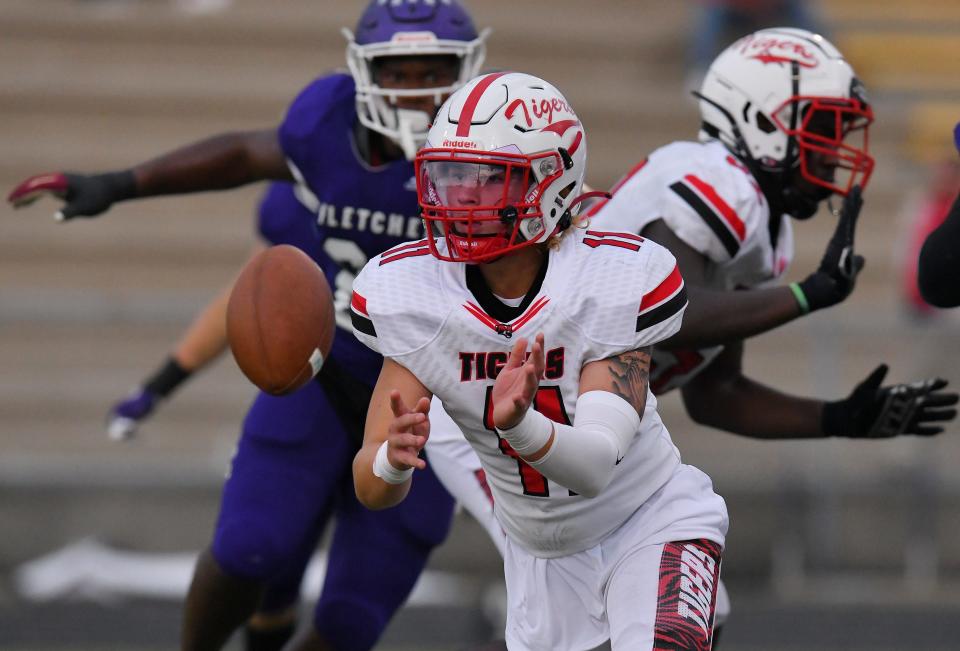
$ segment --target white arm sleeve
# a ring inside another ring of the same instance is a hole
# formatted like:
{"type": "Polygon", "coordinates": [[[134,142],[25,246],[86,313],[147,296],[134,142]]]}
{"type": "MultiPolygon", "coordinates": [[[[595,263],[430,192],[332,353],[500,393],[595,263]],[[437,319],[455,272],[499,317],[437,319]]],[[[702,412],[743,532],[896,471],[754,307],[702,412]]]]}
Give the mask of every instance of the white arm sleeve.
{"type": "Polygon", "coordinates": [[[584,393],[578,398],[573,426],[553,423],[555,435],[552,445],[542,458],[534,462],[528,462],[546,477],[585,497],[595,497],[611,482],[616,466],[626,453],[640,429],[641,417],[631,404],[613,393],[598,390],[584,393]]]}

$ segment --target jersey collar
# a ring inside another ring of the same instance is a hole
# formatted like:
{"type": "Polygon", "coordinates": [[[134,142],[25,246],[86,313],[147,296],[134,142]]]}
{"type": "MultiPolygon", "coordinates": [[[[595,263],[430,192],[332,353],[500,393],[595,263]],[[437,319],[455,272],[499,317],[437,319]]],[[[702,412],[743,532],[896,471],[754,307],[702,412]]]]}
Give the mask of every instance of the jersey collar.
{"type": "Polygon", "coordinates": [[[466,265],[465,273],[466,285],[486,314],[503,323],[508,323],[521,316],[531,304],[540,291],[547,273],[550,255],[545,255],[539,271],[532,285],[519,305],[515,307],[509,306],[500,301],[491,291],[483,278],[478,266],[470,264],[466,265]]]}

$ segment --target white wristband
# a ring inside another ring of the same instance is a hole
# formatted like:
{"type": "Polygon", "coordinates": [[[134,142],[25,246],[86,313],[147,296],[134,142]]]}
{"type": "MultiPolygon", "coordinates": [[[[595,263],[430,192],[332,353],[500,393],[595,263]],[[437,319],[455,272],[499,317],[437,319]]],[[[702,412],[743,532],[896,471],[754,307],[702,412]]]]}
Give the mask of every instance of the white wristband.
{"type": "Polygon", "coordinates": [[[542,449],[548,442],[553,432],[553,422],[541,413],[530,407],[519,422],[511,428],[504,430],[497,428],[498,434],[506,440],[522,458],[531,455],[542,449]]]}
{"type": "Polygon", "coordinates": [[[412,467],[402,471],[394,467],[390,462],[387,455],[388,447],[388,442],[384,441],[378,450],[372,465],[373,474],[385,482],[391,484],[401,484],[407,481],[413,474],[414,468],[412,467]]]}

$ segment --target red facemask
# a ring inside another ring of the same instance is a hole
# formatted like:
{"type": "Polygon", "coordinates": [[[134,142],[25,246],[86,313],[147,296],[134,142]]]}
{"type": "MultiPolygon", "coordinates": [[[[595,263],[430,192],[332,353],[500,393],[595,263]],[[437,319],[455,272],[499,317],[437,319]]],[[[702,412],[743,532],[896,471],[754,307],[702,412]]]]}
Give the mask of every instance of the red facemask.
{"type": "Polygon", "coordinates": [[[873,120],[873,112],[869,106],[859,100],[798,96],[788,100],[773,113],[772,117],[777,126],[796,141],[801,175],[809,183],[826,188],[834,193],[845,196],[855,184],[865,188],[873,171],[874,159],[868,152],[868,129],[873,120]],[[799,116],[799,124],[791,125],[796,107],[805,104],[799,116]]]}
{"type": "Polygon", "coordinates": [[[537,183],[531,172],[531,165],[538,159],[520,154],[480,153],[456,149],[426,149],[417,154],[415,164],[419,200],[432,253],[441,260],[472,263],[488,261],[533,243],[524,239],[519,229],[522,220],[540,217],[539,199],[544,188],[562,173],[562,167],[557,166],[558,172],[537,183]],[[436,246],[435,237],[443,237],[448,246],[445,255],[436,246]]]}

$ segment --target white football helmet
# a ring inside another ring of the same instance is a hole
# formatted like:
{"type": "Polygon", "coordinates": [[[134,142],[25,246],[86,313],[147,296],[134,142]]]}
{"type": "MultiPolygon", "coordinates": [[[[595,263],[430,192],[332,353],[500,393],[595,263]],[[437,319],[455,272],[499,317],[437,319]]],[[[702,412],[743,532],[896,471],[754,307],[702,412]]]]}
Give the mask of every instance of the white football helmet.
{"type": "Polygon", "coordinates": [[[412,159],[424,141],[432,116],[422,111],[397,108],[397,98],[432,97],[435,109],[452,92],[477,75],[485,57],[485,41],[491,30],[486,29],[478,34],[468,12],[458,0],[371,0],[358,22],[355,33],[345,28],[342,31],[348,42],[346,53],[347,64],[355,82],[358,117],[361,125],[384,135],[400,145],[408,159],[412,159]],[[374,77],[373,64],[377,58],[403,56],[445,56],[459,57],[459,76],[452,85],[440,87],[395,89],[379,87],[374,77]]]}
{"type": "Polygon", "coordinates": [[[866,186],[875,162],[868,152],[868,127],[874,118],[861,84],[849,64],[835,47],[820,35],[794,28],[773,28],[761,30],[738,40],[716,58],[707,72],[698,96],[703,124],[700,139],[718,138],[754,170],[782,175],[798,168],[803,179],[820,188],[819,200],[834,193],[846,195],[854,185],[866,186]]]}
{"type": "Polygon", "coordinates": [[[577,202],[586,169],[586,142],[584,129],[572,107],[554,86],[537,77],[522,73],[504,72],[479,76],[451,95],[438,112],[425,144],[415,160],[418,195],[428,233],[445,238],[448,252],[443,255],[429,238],[434,255],[444,260],[470,262],[490,260],[517,249],[546,241],[572,224],[571,207],[577,202]]]}

